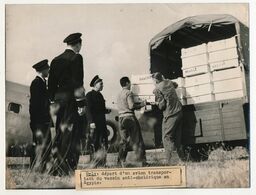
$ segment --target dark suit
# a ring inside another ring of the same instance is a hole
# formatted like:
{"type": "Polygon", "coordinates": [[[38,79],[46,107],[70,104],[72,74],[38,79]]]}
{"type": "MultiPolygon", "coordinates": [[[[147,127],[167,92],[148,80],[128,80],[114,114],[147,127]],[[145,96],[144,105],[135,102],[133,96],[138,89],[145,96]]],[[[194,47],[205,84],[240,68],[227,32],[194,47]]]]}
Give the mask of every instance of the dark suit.
{"type": "Polygon", "coordinates": [[[93,151],[91,152],[97,152],[103,146],[106,150],[108,146],[108,140],[106,123],[106,119],[105,115],[107,112],[106,106],[105,105],[105,101],[103,95],[99,92],[92,90],[86,94],[86,98],[88,106],[88,110],[87,115],[89,124],[91,123],[95,123],[96,128],[89,136],[89,144],[93,147],[93,151]]]}
{"type": "Polygon", "coordinates": [[[76,169],[78,163],[80,152],[79,148],[80,144],[80,140],[83,133],[84,127],[83,128],[84,123],[81,122],[84,116],[80,117],[77,111],[77,104],[76,100],[74,96],[74,90],[78,88],[83,86],[83,57],[79,54],[75,54],[75,52],[71,50],[67,49],[60,55],[53,59],[51,63],[48,83],[49,87],[48,87],[50,98],[53,101],[59,104],[60,108],[57,114],[56,129],[56,137],[54,143],[54,147],[58,148],[58,153],[56,157],[55,163],[53,166],[52,173],[59,175],[66,175],[72,172],[76,169]]]}
{"type": "Polygon", "coordinates": [[[30,126],[32,131],[33,137],[33,149],[31,157],[31,168],[35,167],[35,166],[41,171],[43,171],[45,167],[46,160],[49,152],[51,139],[50,128],[49,100],[45,80],[44,80],[38,76],[32,81],[30,88],[30,102],[29,106],[30,118],[30,126]]]}

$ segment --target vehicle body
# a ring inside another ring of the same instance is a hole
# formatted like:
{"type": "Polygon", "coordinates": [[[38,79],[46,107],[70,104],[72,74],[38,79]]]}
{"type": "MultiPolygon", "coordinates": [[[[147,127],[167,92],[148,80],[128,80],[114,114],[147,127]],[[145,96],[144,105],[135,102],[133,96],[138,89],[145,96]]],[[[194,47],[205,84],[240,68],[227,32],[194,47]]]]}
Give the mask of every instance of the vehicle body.
{"type": "MultiPolygon", "coordinates": [[[[173,79],[184,76],[182,68],[182,49],[196,46],[198,45],[230,38],[235,36],[237,41],[239,66],[241,70],[241,77],[243,88],[243,97],[235,98],[227,98],[224,100],[218,100],[208,101],[204,103],[197,103],[183,106],[183,132],[182,141],[185,145],[228,141],[241,140],[248,140],[249,134],[249,32],[247,27],[232,16],[228,15],[200,15],[198,16],[188,17],[169,26],[152,38],[149,45],[150,49],[150,73],[161,72],[166,78],[173,79]]],[[[160,133],[160,130],[154,132],[160,133]]],[[[159,134],[157,137],[161,137],[159,134]]]]}

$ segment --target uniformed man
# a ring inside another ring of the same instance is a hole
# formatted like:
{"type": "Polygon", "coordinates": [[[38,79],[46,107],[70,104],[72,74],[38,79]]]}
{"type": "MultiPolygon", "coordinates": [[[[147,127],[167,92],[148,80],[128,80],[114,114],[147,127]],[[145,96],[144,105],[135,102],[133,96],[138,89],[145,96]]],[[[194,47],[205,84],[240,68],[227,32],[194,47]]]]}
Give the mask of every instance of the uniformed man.
{"type": "Polygon", "coordinates": [[[142,136],[141,131],[140,125],[134,113],[134,110],[139,109],[145,106],[145,102],[137,103],[134,102],[134,100],[133,93],[130,91],[131,85],[130,81],[128,77],[121,77],[120,82],[122,89],[117,98],[117,104],[119,112],[119,126],[120,126],[119,130],[121,139],[120,141],[118,159],[118,164],[124,168],[129,145],[132,145],[132,147],[135,152],[136,157],[136,161],[140,162],[142,166],[146,165],[145,147],[144,144],[142,136]]]}
{"type": "Polygon", "coordinates": [[[182,160],[184,156],[183,151],[181,143],[182,123],[182,105],[177,96],[175,88],[177,87],[177,84],[168,79],[164,79],[163,75],[160,73],[153,74],[153,78],[156,84],[156,87],[154,91],[157,107],[163,112],[162,129],[162,139],[165,150],[168,165],[173,163],[171,161],[172,153],[176,147],[178,154],[182,160]]]}
{"type": "Polygon", "coordinates": [[[54,157],[54,163],[51,172],[55,175],[65,175],[72,174],[76,168],[78,163],[80,152],[80,141],[85,129],[82,118],[85,112],[85,91],[83,85],[84,74],[83,69],[83,57],[79,54],[82,44],[81,33],[73,33],[66,37],[63,42],[67,44],[67,49],[61,54],[53,59],[51,63],[49,77],[49,93],[52,104],[52,113],[57,115],[56,126],[56,136],[54,142],[54,146],[52,150],[54,157]]]}
{"type": "Polygon", "coordinates": [[[32,82],[30,88],[30,102],[29,106],[30,118],[30,126],[32,131],[33,137],[33,144],[31,158],[31,169],[42,172],[44,172],[46,167],[47,158],[49,154],[51,141],[50,124],[51,120],[49,112],[49,99],[47,91],[46,78],[48,75],[49,69],[48,60],[43,60],[32,66],[36,71],[38,75],[36,77],[32,82]]]}
{"type": "Polygon", "coordinates": [[[86,95],[87,104],[88,108],[88,113],[87,115],[90,126],[89,140],[88,140],[91,153],[91,161],[95,163],[95,166],[104,166],[106,162],[106,152],[108,148],[108,139],[105,114],[111,113],[111,109],[106,109],[105,100],[101,92],[103,89],[103,82],[101,78],[97,75],[91,80],[90,85],[93,89],[89,92],[86,95]],[[98,153],[97,157],[94,155],[98,153]]]}

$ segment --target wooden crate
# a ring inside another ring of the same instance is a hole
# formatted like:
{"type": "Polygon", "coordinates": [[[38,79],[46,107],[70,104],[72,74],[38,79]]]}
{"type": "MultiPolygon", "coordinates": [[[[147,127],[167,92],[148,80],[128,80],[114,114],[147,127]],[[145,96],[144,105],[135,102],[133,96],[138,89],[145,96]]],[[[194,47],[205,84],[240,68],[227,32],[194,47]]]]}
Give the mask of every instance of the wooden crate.
{"type": "Polygon", "coordinates": [[[185,68],[189,68],[197,66],[202,65],[208,64],[208,53],[203,53],[205,54],[201,54],[193,56],[182,58],[182,67],[185,68]]]}
{"type": "Polygon", "coordinates": [[[209,63],[223,61],[233,59],[237,59],[238,57],[238,55],[237,48],[227,48],[229,49],[214,51],[215,52],[210,52],[209,55],[209,63]]]}
{"type": "Polygon", "coordinates": [[[232,91],[220,93],[215,93],[215,100],[223,100],[232,99],[244,97],[245,95],[243,90],[235,90],[237,91],[232,91]]]}
{"type": "Polygon", "coordinates": [[[185,98],[181,99],[180,100],[181,104],[183,105],[187,105],[187,99],[185,98]]]}
{"type": "Polygon", "coordinates": [[[154,88],[155,90],[155,85],[151,83],[147,84],[132,84],[131,89],[132,92],[136,95],[154,95],[153,92],[154,88]]]}
{"type": "Polygon", "coordinates": [[[177,89],[176,87],[176,92],[179,99],[184,99],[186,96],[186,89],[183,87],[178,87],[177,89]]]}
{"type": "Polygon", "coordinates": [[[242,72],[241,67],[235,67],[237,68],[232,68],[224,70],[218,71],[214,71],[212,74],[212,79],[213,81],[217,81],[229,79],[242,77],[242,72]]]}
{"type": "Polygon", "coordinates": [[[234,78],[236,79],[232,79],[217,81],[213,82],[214,88],[214,93],[220,93],[232,91],[243,90],[243,82],[242,78],[234,78]]]}
{"type": "Polygon", "coordinates": [[[144,74],[142,75],[132,75],[131,78],[131,83],[134,84],[146,84],[153,83],[152,75],[150,74],[144,74]]]}
{"type": "Polygon", "coordinates": [[[179,77],[176,79],[174,79],[170,80],[178,84],[178,87],[184,87],[184,85],[185,81],[183,77],[179,77]]]}
{"type": "Polygon", "coordinates": [[[205,43],[192,47],[186,48],[182,48],[181,50],[182,58],[185,57],[193,56],[195,55],[202,54],[207,52],[207,44],[205,43]]]}
{"type": "Polygon", "coordinates": [[[210,73],[206,73],[204,74],[198,75],[190,77],[186,77],[185,80],[185,87],[189,87],[193,86],[198,85],[209,83],[212,81],[212,74],[210,73]]]}
{"type": "Polygon", "coordinates": [[[134,95],[134,101],[137,102],[141,102],[146,100],[148,102],[155,102],[155,96],[153,95],[147,95],[149,96],[143,95],[145,96],[141,95],[134,95]]]}
{"type": "Polygon", "coordinates": [[[216,62],[214,62],[210,63],[210,69],[211,71],[220,70],[224,69],[237,67],[239,66],[239,62],[238,58],[234,58],[236,59],[226,60],[224,60],[216,62]]]}
{"type": "Polygon", "coordinates": [[[182,68],[183,74],[184,77],[188,77],[202,74],[207,73],[211,70],[210,69],[208,65],[202,65],[198,66],[190,68],[182,68]]]}
{"type": "Polygon", "coordinates": [[[205,94],[207,95],[197,96],[191,97],[187,97],[187,105],[194,104],[196,104],[206,102],[211,102],[215,100],[214,95],[212,94],[205,94]]]}
{"type": "Polygon", "coordinates": [[[190,87],[186,87],[186,97],[190,97],[199,96],[203,95],[210,94],[213,92],[213,87],[212,83],[206,83],[208,84],[197,85],[190,87]]]}
{"type": "Polygon", "coordinates": [[[211,52],[220,50],[224,50],[224,49],[237,47],[236,37],[234,37],[236,36],[232,37],[228,39],[224,39],[217,41],[212,42],[208,42],[207,47],[208,52],[211,52]]]}

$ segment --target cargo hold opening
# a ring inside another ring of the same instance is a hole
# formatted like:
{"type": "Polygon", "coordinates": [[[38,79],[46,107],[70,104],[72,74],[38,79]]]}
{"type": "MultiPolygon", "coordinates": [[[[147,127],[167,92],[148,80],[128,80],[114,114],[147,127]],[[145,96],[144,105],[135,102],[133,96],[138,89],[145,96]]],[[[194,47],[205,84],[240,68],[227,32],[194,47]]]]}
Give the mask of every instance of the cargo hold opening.
{"type": "Polygon", "coordinates": [[[220,24],[221,25],[215,24],[210,24],[212,23],[207,24],[203,23],[205,24],[188,25],[170,34],[163,39],[160,45],[156,48],[151,47],[150,50],[150,73],[160,72],[167,78],[171,79],[175,79],[179,77],[183,77],[182,69],[181,50],[183,48],[187,48],[199,45],[203,43],[206,43],[223,39],[231,38],[237,34],[236,29],[235,23],[226,25],[220,24]]]}

